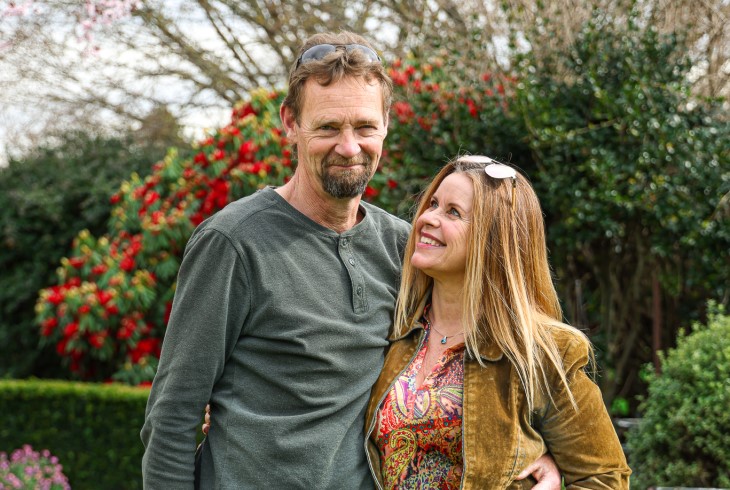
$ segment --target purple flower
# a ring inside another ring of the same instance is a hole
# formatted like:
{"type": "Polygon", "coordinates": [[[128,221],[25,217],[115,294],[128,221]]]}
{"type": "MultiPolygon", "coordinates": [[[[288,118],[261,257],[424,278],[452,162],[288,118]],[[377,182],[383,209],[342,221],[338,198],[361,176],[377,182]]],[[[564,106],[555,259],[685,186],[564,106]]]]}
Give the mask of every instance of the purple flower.
{"type": "Polygon", "coordinates": [[[28,488],[54,490],[71,490],[67,478],[62,472],[62,467],[58,462],[58,458],[54,456],[46,449],[40,452],[34,451],[30,445],[24,445],[23,447],[12,452],[9,460],[6,452],[0,452],[0,490],[12,488],[28,488]]]}

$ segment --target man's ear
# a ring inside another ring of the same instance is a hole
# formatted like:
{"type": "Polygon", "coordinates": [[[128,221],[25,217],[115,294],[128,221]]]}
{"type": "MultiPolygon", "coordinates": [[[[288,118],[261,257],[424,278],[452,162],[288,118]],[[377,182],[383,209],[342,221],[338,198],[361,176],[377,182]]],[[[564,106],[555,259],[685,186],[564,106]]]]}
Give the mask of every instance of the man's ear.
{"type": "Polygon", "coordinates": [[[289,107],[282,104],[280,108],[280,118],[285,129],[287,138],[293,142],[295,142],[297,134],[297,128],[298,128],[293,112],[289,107]]]}

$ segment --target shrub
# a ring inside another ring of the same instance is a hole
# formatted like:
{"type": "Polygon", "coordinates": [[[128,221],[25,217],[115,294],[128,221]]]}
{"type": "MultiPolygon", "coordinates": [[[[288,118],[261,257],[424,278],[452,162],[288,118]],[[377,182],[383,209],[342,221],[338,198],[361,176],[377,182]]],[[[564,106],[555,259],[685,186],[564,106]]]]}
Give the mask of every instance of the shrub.
{"type": "Polygon", "coordinates": [[[25,445],[20,449],[15,450],[8,459],[6,452],[0,452],[0,488],[30,488],[50,490],[70,490],[67,477],[62,473],[62,466],[58,463],[58,459],[47,450],[37,452],[29,445],[25,445]]]}
{"type": "Polygon", "coordinates": [[[98,137],[75,132],[62,135],[57,144],[38,148],[22,158],[11,159],[8,166],[0,169],[0,290],[0,376],[23,377],[33,374],[48,377],[62,375],[57,358],[51,352],[38,350],[39,334],[34,325],[34,307],[38,290],[53,281],[59,261],[67,251],[74,237],[81,229],[88,228],[93,234],[105,231],[111,208],[109,197],[133,171],[149,172],[150,164],[161,157],[159,150],[151,150],[133,144],[131,138],[98,137]]]}
{"type": "Polygon", "coordinates": [[[46,448],[63,462],[65,472],[73,489],[130,489],[141,488],[141,461],[143,449],[139,434],[144,421],[144,413],[149,391],[144,388],[135,388],[117,384],[109,385],[60,381],[21,380],[0,380],[0,411],[3,415],[3,422],[0,426],[0,441],[6,450],[26,444],[46,448]]]}
{"type": "Polygon", "coordinates": [[[639,426],[628,433],[628,446],[630,462],[635,473],[631,481],[639,488],[646,488],[651,485],[730,488],[730,362],[730,317],[713,306],[706,327],[696,323],[691,334],[680,333],[676,348],[661,356],[662,370],[660,375],[649,374],[648,395],[640,406],[644,416],[639,426]]]}
{"type": "MultiPolygon", "coordinates": [[[[637,7],[619,24],[600,12],[579,31],[572,49],[539,57],[531,52],[516,60],[513,73],[489,73],[464,81],[461,54],[442,52],[428,60],[396,60],[387,67],[394,82],[394,102],[380,168],[365,191],[364,198],[407,219],[414,196],[447,158],[461,152],[481,153],[516,163],[532,180],[545,208],[549,249],[569,322],[591,329],[605,374],[600,380],[608,403],[618,391],[633,396],[639,388],[633,383],[637,369],[651,354],[652,287],[658,283],[663,306],[666,342],[673,338],[679,318],[701,319],[706,299],[726,297],[730,234],[722,220],[730,186],[730,125],[722,119],[721,102],[692,99],[684,47],[679,37],[663,37],[643,23],[637,7]]],[[[56,284],[43,290],[37,303],[37,322],[45,346],[55,348],[75,377],[94,380],[115,379],[133,384],[151,381],[167,319],[183,249],[194,226],[230,202],[267,185],[280,185],[290,177],[294,158],[278,124],[278,109],[283,93],[258,90],[235,109],[230,124],[207,135],[187,157],[172,150],[145,179],[133,175],[112,198],[114,208],[106,235],[82,232],[69,255],[61,261],[56,284]]]]}
{"type": "Polygon", "coordinates": [[[370,200],[394,213],[407,218],[414,201],[412,197],[420,192],[447,160],[461,153],[485,154],[501,160],[512,160],[522,168],[529,167],[530,157],[519,126],[508,122],[514,116],[512,109],[514,78],[508,74],[484,73],[472,80],[465,80],[459,77],[458,85],[454,85],[453,74],[463,72],[462,53],[450,53],[443,51],[427,60],[409,58],[392,62],[388,72],[394,83],[394,102],[391,110],[388,136],[385,141],[382,167],[372,180],[370,200]]]}

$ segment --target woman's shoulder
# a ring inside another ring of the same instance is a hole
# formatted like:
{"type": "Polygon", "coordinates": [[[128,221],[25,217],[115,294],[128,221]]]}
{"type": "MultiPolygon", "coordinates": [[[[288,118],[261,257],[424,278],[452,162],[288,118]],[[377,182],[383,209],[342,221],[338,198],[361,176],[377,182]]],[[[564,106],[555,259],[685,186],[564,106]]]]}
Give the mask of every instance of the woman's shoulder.
{"type": "Polygon", "coordinates": [[[559,352],[566,372],[570,371],[572,367],[581,367],[587,364],[593,353],[591,343],[587,336],[580,330],[564,323],[555,321],[548,324],[547,329],[559,352]]]}

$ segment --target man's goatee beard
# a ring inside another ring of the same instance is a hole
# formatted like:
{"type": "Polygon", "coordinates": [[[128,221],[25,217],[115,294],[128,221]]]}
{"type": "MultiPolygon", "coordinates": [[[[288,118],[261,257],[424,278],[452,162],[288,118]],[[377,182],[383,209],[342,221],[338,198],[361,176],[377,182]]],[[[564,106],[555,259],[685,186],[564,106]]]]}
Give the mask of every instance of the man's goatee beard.
{"type": "Polygon", "coordinates": [[[366,188],[371,176],[372,160],[369,155],[362,154],[350,159],[347,159],[339,156],[327,157],[322,161],[322,181],[324,190],[333,197],[338,198],[353,198],[362,194],[366,188]],[[334,175],[327,171],[329,167],[334,165],[363,165],[362,172],[360,169],[339,171],[334,175]]]}

